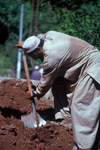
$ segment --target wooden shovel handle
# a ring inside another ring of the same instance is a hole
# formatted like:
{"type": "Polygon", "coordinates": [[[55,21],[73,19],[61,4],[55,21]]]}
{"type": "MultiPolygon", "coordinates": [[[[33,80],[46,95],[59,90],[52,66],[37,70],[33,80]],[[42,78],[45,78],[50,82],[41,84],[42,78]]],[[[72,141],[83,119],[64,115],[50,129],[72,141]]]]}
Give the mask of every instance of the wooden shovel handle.
{"type": "MultiPolygon", "coordinates": [[[[25,72],[26,78],[28,86],[28,89],[31,93],[32,90],[30,80],[29,72],[27,62],[26,57],[23,53],[22,56],[25,72]]],[[[33,104],[33,102],[34,98],[31,102],[32,104],[32,108],[35,112],[36,117],[35,115],[36,118],[37,125],[38,127],[39,121],[35,107],[35,100],[33,104]]],[[[32,113],[33,113],[33,112],[32,111],[32,113]]]]}
{"type": "Polygon", "coordinates": [[[31,93],[32,88],[31,87],[30,79],[28,67],[26,57],[23,53],[22,57],[25,71],[26,78],[28,86],[28,89],[31,93]]]}

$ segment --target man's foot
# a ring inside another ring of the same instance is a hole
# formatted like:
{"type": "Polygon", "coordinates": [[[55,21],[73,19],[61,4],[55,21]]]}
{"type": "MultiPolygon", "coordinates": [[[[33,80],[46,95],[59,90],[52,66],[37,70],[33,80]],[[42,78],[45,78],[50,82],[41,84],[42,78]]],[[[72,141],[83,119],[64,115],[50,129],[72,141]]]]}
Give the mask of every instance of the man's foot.
{"type": "Polygon", "coordinates": [[[65,119],[58,119],[54,121],[51,121],[51,123],[55,124],[60,125],[60,123],[65,119]]]}
{"type": "Polygon", "coordinates": [[[72,124],[70,120],[66,121],[68,120],[60,119],[56,119],[58,120],[52,121],[52,123],[66,127],[72,128],[72,124]]]}
{"type": "Polygon", "coordinates": [[[63,125],[61,126],[72,128],[72,124],[71,121],[65,120],[63,119],[60,123],[59,125],[63,125]]]}

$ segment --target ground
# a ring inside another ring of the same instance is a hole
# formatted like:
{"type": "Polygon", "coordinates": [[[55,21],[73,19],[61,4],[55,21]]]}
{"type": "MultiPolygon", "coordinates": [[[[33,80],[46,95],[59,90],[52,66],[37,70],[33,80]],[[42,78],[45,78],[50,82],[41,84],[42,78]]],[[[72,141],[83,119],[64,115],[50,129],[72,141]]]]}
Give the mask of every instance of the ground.
{"type": "Polygon", "coordinates": [[[25,128],[23,123],[21,119],[21,115],[28,114],[30,113],[32,108],[31,103],[31,101],[27,98],[26,93],[27,89],[27,85],[26,81],[24,81],[17,79],[6,79],[1,82],[0,83],[0,150],[33,150],[31,149],[38,150],[72,150],[72,148],[74,144],[73,137],[73,133],[71,128],[66,127],[59,125],[51,123],[51,121],[54,121],[54,110],[52,106],[47,103],[42,103],[36,102],[36,109],[38,113],[43,114],[47,114],[47,118],[46,119],[47,123],[45,126],[34,128],[25,128]]]}

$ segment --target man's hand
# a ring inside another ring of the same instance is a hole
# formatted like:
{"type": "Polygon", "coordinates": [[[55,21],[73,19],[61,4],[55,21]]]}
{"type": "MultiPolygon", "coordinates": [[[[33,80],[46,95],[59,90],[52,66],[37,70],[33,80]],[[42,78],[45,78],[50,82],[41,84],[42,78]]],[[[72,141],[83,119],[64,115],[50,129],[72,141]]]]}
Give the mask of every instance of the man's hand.
{"type": "Polygon", "coordinates": [[[19,48],[23,48],[22,47],[24,43],[24,41],[17,41],[19,42],[15,45],[14,46],[19,48]]]}
{"type": "Polygon", "coordinates": [[[33,88],[31,91],[27,91],[27,97],[30,99],[34,97],[35,95],[33,91],[33,88]]]}

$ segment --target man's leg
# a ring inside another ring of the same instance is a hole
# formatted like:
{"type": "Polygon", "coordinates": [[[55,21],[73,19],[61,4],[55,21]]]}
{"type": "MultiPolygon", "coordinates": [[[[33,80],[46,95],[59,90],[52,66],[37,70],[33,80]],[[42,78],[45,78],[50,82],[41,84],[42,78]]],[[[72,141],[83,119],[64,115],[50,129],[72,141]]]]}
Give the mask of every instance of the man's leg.
{"type": "Polygon", "coordinates": [[[68,101],[66,95],[66,87],[65,82],[63,78],[57,77],[59,78],[56,78],[54,82],[52,87],[52,91],[54,98],[54,105],[55,113],[55,117],[56,121],[58,119],[68,119],[69,118],[70,119],[71,118],[69,106],[68,101]]]}
{"type": "MultiPolygon", "coordinates": [[[[71,111],[72,121],[73,129],[74,139],[76,143],[79,148],[84,150],[84,149],[88,150],[88,149],[92,150],[93,149],[93,145],[95,142],[96,137],[98,130],[99,125],[100,105],[100,85],[95,81],[88,75],[86,74],[85,76],[80,78],[74,92],[71,107],[71,111]]],[[[96,148],[95,150],[97,150],[96,148]]]]}

